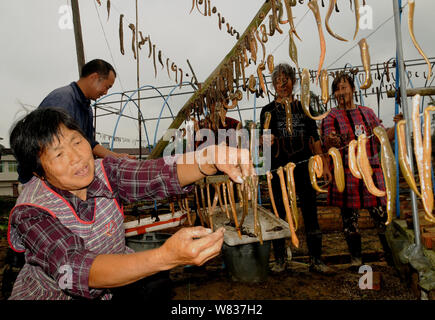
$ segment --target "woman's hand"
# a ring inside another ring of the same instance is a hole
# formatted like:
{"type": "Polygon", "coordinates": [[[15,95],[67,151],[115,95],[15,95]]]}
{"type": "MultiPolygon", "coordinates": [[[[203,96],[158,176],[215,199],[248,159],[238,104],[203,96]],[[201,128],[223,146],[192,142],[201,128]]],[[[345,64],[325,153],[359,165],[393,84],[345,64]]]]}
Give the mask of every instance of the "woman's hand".
{"type": "Polygon", "coordinates": [[[223,227],[213,232],[209,229],[198,226],[200,227],[184,228],[178,231],[161,246],[161,257],[163,261],[167,261],[167,265],[171,265],[171,268],[180,265],[189,265],[191,264],[200,266],[209,260],[215,257],[220,253],[223,242],[225,229],[223,227]]]}
{"type": "Polygon", "coordinates": [[[235,183],[242,183],[243,181],[242,177],[256,174],[251,160],[249,151],[246,149],[241,149],[230,147],[223,145],[212,145],[192,153],[185,154],[181,157],[177,159],[177,172],[179,181],[181,186],[186,186],[206,176],[215,174],[218,170],[228,175],[235,183]]]}

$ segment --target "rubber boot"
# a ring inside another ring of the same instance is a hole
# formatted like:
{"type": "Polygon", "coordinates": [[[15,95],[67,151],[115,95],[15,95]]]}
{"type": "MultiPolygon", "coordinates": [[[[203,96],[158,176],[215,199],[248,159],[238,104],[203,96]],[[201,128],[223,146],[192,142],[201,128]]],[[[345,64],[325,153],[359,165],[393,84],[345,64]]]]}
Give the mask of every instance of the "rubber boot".
{"type": "Polygon", "coordinates": [[[361,235],[358,233],[354,232],[345,236],[351,257],[351,268],[359,268],[362,264],[362,256],[361,235]]]}
{"type": "Polygon", "coordinates": [[[393,266],[394,264],[393,260],[392,255],[391,249],[388,244],[385,233],[378,233],[378,236],[384,252],[384,256],[386,261],[388,265],[393,266]]]}

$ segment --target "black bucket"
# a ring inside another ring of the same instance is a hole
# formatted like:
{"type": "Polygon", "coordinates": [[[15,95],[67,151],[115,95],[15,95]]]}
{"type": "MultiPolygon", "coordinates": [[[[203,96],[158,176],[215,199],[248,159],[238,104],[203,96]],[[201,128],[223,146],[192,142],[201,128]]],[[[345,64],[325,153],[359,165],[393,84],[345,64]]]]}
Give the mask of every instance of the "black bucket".
{"type": "Polygon", "coordinates": [[[245,244],[234,246],[229,246],[224,243],[222,249],[224,261],[228,271],[234,281],[238,281],[252,283],[265,281],[267,279],[269,266],[269,258],[271,243],[271,241],[264,241],[262,245],[258,242],[245,244]]]}
{"type": "Polygon", "coordinates": [[[148,250],[160,247],[168,238],[172,236],[171,234],[154,232],[155,233],[147,233],[140,235],[126,238],[126,245],[132,249],[137,252],[148,250]]]}
{"type": "MultiPolygon", "coordinates": [[[[112,300],[119,301],[140,301],[144,302],[155,301],[169,301],[172,297],[172,282],[169,276],[169,271],[165,271],[159,272],[126,286],[112,289],[113,296],[112,300]]],[[[148,233],[141,235],[126,238],[126,245],[136,252],[149,250],[160,247],[172,234],[160,233],[155,233],[148,233]]]]}

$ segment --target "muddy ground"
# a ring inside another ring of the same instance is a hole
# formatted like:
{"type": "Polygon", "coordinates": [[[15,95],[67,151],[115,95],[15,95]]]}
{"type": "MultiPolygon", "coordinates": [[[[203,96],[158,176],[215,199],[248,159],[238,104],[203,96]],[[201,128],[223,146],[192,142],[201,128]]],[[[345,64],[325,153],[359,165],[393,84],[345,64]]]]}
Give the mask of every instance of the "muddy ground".
{"type": "MultiPolygon", "coordinates": [[[[374,272],[380,272],[382,280],[380,290],[361,290],[358,285],[361,274],[356,270],[349,269],[349,258],[343,234],[341,231],[328,231],[323,234],[323,256],[326,263],[332,266],[337,270],[337,274],[333,276],[325,276],[309,272],[307,263],[308,259],[303,234],[299,230],[299,238],[301,242],[301,248],[293,251],[293,257],[288,267],[284,272],[277,274],[270,273],[266,281],[259,283],[244,283],[233,281],[224,266],[223,255],[219,256],[200,268],[189,268],[179,267],[172,270],[170,276],[173,286],[173,299],[180,300],[218,300],[229,299],[246,300],[295,299],[304,300],[309,299],[332,300],[412,300],[418,298],[411,289],[410,285],[401,280],[394,267],[388,265],[383,256],[382,248],[374,229],[362,229],[364,262],[372,267],[374,272]]],[[[0,282],[2,277],[5,256],[7,247],[6,230],[0,230],[0,282]]],[[[6,299],[0,292],[0,300],[6,299]]],[[[271,252],[271,262],[274,256],[271,252]]]]}

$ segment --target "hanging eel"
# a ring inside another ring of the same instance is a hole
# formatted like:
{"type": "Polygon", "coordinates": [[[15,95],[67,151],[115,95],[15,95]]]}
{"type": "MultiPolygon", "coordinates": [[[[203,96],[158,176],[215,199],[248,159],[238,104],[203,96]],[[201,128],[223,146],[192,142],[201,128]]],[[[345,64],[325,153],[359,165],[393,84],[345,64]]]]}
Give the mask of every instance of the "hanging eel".
{"type": "Polygon", "coordinates": [[[277,218],[279,218],[279,214],[278,214],[274,198],[272,186],[271,180],[273,179],[273,176],[271,172],[269,170],[266,174],[268,187],[269,195],[273,210],[274,213],[277,218]]]}
{"type": "Polygon", "coordinates": [[[301,79],[301,102],[303,109],[304,113],[309,117],[314,120],[321,120],[325,118],[330,112],[332,110],[329,110],[321,115],[317,116],[312,116],[310,112],[310,75],[308,69],[304,69],[302,72],[301,79]]]}
{"type": "Polygon", "coordinates": [[[414,32],[414,17],[415,1],[413,0],[408,0],[409,11],[408,12],[408,22],[409,32],[413,43],[415,47],[418,51],[421,56],[423,57],[426,62],[428,66],[428,79],[430,79],[432,75],[432,67],[430,62],[418,43],[415,37],[414,32]]]}
{"type": "Polygon", "coordinates": [[[201,211],[201,207],[200,205],[198,192],[197,190],[198,186],[195,185],[195,195],[197,210],[197,215],[199,216],[201,224],[201,226],[204,226],[204,223],[201,211]]]}
{"type": "Polygon", "coordinates": [[[289,162],[285,167],[286,178],[287,184],[287,191],[290,198],[291,212],[294,220],[295,226],[295,230],[297,230],[299,225],[298,212],[296,193],[295,184],[294,174],[294,170],[296,166],[293,162],[289,162]]]}
{"type": "Polygon", "coordinates": [[[317,192],[324,193],[328,193],[328,190],[322,189],[318,186],[317,182],[317,178],[321,177],[323,173],[323,163],[321,158],[319,155],[315,155],[311,157],[310,157],[308,165],[310,180],[312,186],[317,192]]]}
{"type": "Polygon", "coordinates": [[[409,160],[407,149],[405,137],[405,130],[406,120],[400,120],[397,124],[397,132],[398,140],[399,156],[398,154],[400,168],[403,176],[409,187],[415,192],[418,197],[422,197],[417,187],[416,182],[413,175],[411,174],[410,159],[409,160]]]}
{"type": "Polygon", "coordinates": [[[234,195],[233,182],[230,180],[226,182],[227,184],[228,193],[229,199],[230,204],[234,220],[235,226],[235,228],[238,234],[240,240],[242,237],[240,229],[238,222],[237,213],[236,208],[234,195]]]}
{"type": "Polygon", "coordinates": [[[295,229],[290,211],[290,206],[286,188],[285,183],[284,175],[282,166],[281,168],[280,166],[277,171],[278,176],[279,176],[283,201],[286,212],[287,221],[290,229],[292,242],[295,247],[299,247],[299,241],[296,234],[295,229]]]}
{"type": "Polygon", "coordinates": [[[296,65],[296,69],[299,70],[298,60],[298,56],[297,49],[296,45],[294,41],[293,34],[290,30],[289,32],[289,55],[291,59],[295,64],[296,65]]]}
{"type": "Polygon", "coordinates": [[[129,23],[129,27],[132,31],[132,50],[134,54],[134,59],[136,59],[136,55],[135,42],[136,33],[135,29],[135,25],[131,23],[130,25],[129,23]]]}
{"type": "Polygon", "coordinates": [[[366,148],[367,138],[365,134],[361,134],[358,138],[357,162],[358,168],[362,176],[364,182],[369,192],[373,195],[377,197],[382,197],[386,195],[385,191],[378,189],[375,185],[372,178],[373,171],[372,170],[367,156],[367,152],[366,148]]]}
{"type": "Polygon", "coordinates": [[[329,100],[329,83],[328,74],[327,70],[323,69],[320,72],[320,78],[321,92],[321,96],[323,104],[327,104],[329,100]]]}
{"type": "Polygon", "coordinates": [[[123,56],[125,53],[124,49],[123,34],[123,19],[124,15],[122,14],[120,15],[119,24],[119,31],[120,47],[120,51],[123,56]]]}
{"type": "Polygon", "coordinates": [[[335,147],[331,147],[328,151],[328,155],[332,156],[333,161],[334,173],[334,177],[338,192],[343,192],[345,188],[344,170],[340,151],[336,148],[335,147]]]}
{"type": "MultiPolygon", "coordinates": [[[[428,209],[430,208],[430,203],[432,203],[432,210],[433,208],[433,187],[431,177],[431,172],[432,164],[431,157],[432,153],[431,130],[431,121],[429,111],[435,111],[435,106],[429,105],[424,111],[424,126],[423,149],[423,167],[425,179],[428,187],[423,190],[422,188],[422,194],[423,192],[427,193],[424,198],[429,199],[428,204],[429,202],[428,209]]],[[[435,222],[435,218],[431,211],[426,211],[426,215],[430,217],[429,221],[435,222]]]]}
{"type": "Polygon", "coordinates": [[[256,38],[261,45],[262,47],[263,56],[262,60],[263,64],[265,62],[266,54],[266,49],[264,44],[261,38],[260,37],[259,32],[257,29],[255,33],[256,38]]]}
{"type": "Polygon", "coordinates": [[[284,105],[286,117],[286,128],[290,135],[292,135],[293,131],[293,118],[291,104],[289,99],[287,98],[286,98],[282,100],[282,101],[284,105]]]}
{"type": "Polygon", "coordinates": [[[297,33],[294,24],[293,16],[291,6],[290,0],[284,0],[284,1],[286,8],[287,13],[288,21],[290,28],[290,32],[296,36],[300,41],[302,41],[298,34],[297,33]]]}
{"type": "Polygon", "coordinates": [[[269,54],[266,60],[267,60],[267,66],[269,73],[273,73],[274,69],[274,56],[271,54],[269,54]]]}
{"type": "Polygon", "coordinates": [[[386,225],[388,225],[392,220],[396,210],[396,188],[397,184],[396,173],[396,165],[395,156],[392,149],[387,133],[383,127],[379,126],[373,129],[373,133],[377,136],[381,144],[381,165],[386,187],[387,213],[388,219],[387,217],[386,225]]]}
{"type": "Polygon", "coordinates": [[[348,164],[351,174],[358,179],[362,179],[362,177],[360,172],[358,168],[356,156],[357,148],[357,140],[354,139],[349,143],[348,148],[348,164]]]}
{"type": "Polygon", "coordinates": [[[270,112],[266,112],[265,115],[265,119],[264,123],[263,130],[268,130],[269,128],[270,123],[271,119],[271,115],[270,112]]]}
{"type": "Polygon", "coordinates": [[[263,60],[262,62],[260,62],[257,68],[257,73],[259,81],[260,87],[264,93],[265,94],[267,93],[265,85],[264,77],[263,76],[263,72],[265,69],[265,64],[263,60]]]}
{"type": "Polygon", "coordinates": [[[359,27],[360,14],[359,11],[359,0],[354,0],[355,14],[356,24],[355,31],[354,35],[353,40],[355,40],[358,33],[359,27]]]}
{"type": "Polygon", "coordinates": [[[228,208],[227,193],[226,188],[226,184],[224,181],[222,184],[223,199],[225,208],[225,212],[228,219],[230,219],[230,216],[228,208]]]}
{"type": "Polygon", "coordinates": [[[365,73],[365,81],[360,87],[360,89],[368,89],[372,84],[372,79],[370,69],[370,59],[369,48],[365,38],[362,38],[358,43],[360,48],[361,58],[363,66],[365,73]]]}
{"type": "Polygon", "coordinates": [[[319,64],[317,72],[316,81],[316,83],[318,83],[319,75],[320,75],[320,71],[322,68],[326,53],[326,45],[322,28],[320,13],[318,4],[317,0],[313,0],[308,3],[308,7],[311,9],[314,14],[318,29],[320,44],[321,51],[319,64]]]}
{"type": "MultiPolygon", "coordinates": [[[[421,133],[421,127],[420,116],[419,114],[421,97],[418,94],[413,97],[412,101],[413,105],[412,116],[413,129],[414,151],[415,156],[419,175],[421,196],[423,206],[427,215],[431,215],[433,208],[433,190],[431,176],[431,156],[430,152],[431,147],[429,147],[424,150],[423,145],[423,141],[421,133]]],[[[429,129],[429,135],[430,133],[430,127],[429,129]]]]}
{"type": "Polygon", "coordinates": [[[107,4],[107,21],[108,21],[110,16],[111,2],[110,0],[107,0],[106,6],[107,4]]]}
{"type": "Polygon", "coordinates": [[[330,35],[339,40],[347,42],[348,40],[334,33],[331,29],[329,25],[329,20],[334,9],[336,2],[336,0],[330,0],[328,11],[325,18],[325,25],[327,30],[330,35]]]}
{"type": "Polygon", "coordinates": [[[248,88],[251,93],[255,93],[256,89],[256,80],[254,76],[255,75],[250,75],[249,79],[248,88]]]}

